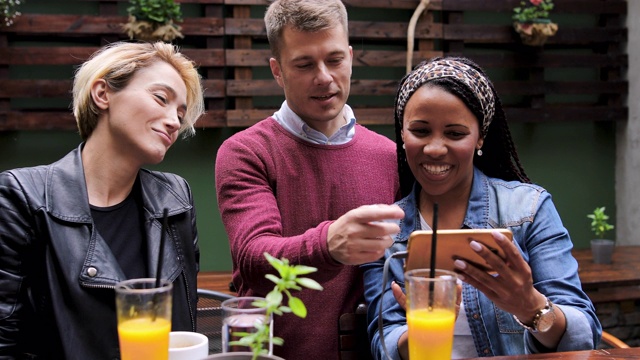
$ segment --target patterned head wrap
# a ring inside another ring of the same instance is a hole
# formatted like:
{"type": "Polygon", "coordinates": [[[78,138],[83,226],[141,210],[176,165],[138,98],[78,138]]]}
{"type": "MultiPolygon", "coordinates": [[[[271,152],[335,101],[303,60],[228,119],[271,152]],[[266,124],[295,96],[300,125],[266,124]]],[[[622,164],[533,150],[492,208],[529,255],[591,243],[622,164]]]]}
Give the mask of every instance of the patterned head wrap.
{"type": "Polygon", "coordinates": [[[493,118],[495,111],[495,98],[488,79],[481,73],[467,64],[451,59],[440,59],[422,64],[407,75],[401,83],[396,102],[396,120],[402,122],[405,107],[409,99],[417,89],[429,81],[442,78],[453,78],[453,80],[462,84],[470,90],[478,100],[481,106],[483,116],[482,123],[482,137],[486,136],[490,124],[493,118]]]}

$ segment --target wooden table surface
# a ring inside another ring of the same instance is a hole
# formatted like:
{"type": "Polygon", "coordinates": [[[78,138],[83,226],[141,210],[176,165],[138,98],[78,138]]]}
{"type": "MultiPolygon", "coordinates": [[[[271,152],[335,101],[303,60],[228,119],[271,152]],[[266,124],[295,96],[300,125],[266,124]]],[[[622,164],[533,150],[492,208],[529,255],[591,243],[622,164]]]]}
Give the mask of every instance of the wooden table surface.
{"type": "Polygon", "coordinates": [[[594,264],[590,249],[573,250],[573,255],[577,259],[579,266],[579,274],[583,288],[594,303],[640,299],[640,246],[615,246],[611,264],[594,264]]]}
{"type": "MultiPolygon", "coordinates": [[[[588,351],[561,352],[545,354],[525,355],[501,356],[491,357],[492,360],[530,360],[551,359],[574,360],[597,359],[640,359],[640,348],[627,348],[625,349],[604,349],[588,351]]],[[[477,360],[482,358],[473,358],[477,360]]]]}
{"type": "Polygon", "coordinates": [[[231,275],[231,271],[210,271],[206,272],[200,272],[198,275],[198,288],[200,288],[217,291],[229,294],[236,295],[236,293],[232,291],[229,286],[232,277],[231,275]]]}
{"type": "Polygon", "coordinates": [[[579,266],[579,274],[584,289],[587,290],[605,287],[640,285],[640,246],[615,246],[611,264],[597,264],[593,263],[591,251],[590,249],[573,250],[573,255],[578,260],[579,266]]]}
{"type": "MultiPolygon", "coordinates": [[[[615,246],[612,264],[597,264],[593,263],[590,249],[573,250],[573,254],[579,264],[579,274],[583,289],[587,292],[594,302],[603,301],[616,301],[636,298],[640,298],[640,246],[615,246]]],[[[198,287],[236,295],[230,289],[231,271],[220,271],[210,272],[201,272],[198,276],[198,287]]]]}

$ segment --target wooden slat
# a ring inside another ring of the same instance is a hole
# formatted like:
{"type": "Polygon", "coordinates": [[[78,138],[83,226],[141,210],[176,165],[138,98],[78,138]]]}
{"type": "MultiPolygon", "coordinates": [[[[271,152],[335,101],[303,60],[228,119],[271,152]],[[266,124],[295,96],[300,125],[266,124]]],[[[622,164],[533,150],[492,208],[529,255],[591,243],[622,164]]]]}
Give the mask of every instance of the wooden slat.
{"type": "MultiPolygon", "coordinates": [[[[526,108],[506,107],[505,110],[509,122],[529,122],[531,123],[575,121],[591,122],[606,121],[626,121],[628,117],[628,108],[624,107],[588,106],[569,106],[565,107],[533,109],[526,108]]],[[[250,126],[263,119],[273,114],[277,109],[253,109],[249,110],[227,110],[227,122],[228,126],[237,127],[243,127],[250,126]]],[[[360,124],[369,125],[393,125],[393,108],[362,108],[354,107],[354,111],[360,124]]]]}
{"type": "MultiPolygon", "coordinates": [[[[348,9],[353,8],[382,8],[405,9],[415,9],[419,2],[419,0],[343,0],[343,2],[348,9]]],[[[226,5],[261,5],[265,6],[269,4],[269,0],[224,0],[226,5]]],[[[441,9],[442,0],[430,0],[430,9],[441,9]]]]}
{"type": "MultiPolygon", "coordinates": [[[[72,113],[68,110],[52,109],[54,110],[24,111],[0,111],[0,131],[17,130],[62,130],[75,131],[77,128],[72,113]]],[[[226,112],[222,110],[208,110],[196,123],[196,128],[214,128],[227,126],[226,117],[226,112]]]]}
{"type": "MultiPolygon", "coordinates": [[[[29,14],[22,14],[8,30],[16,33],[36,35],[44,34],[52,36],[87,35],[98,35],[111,34],[125,36],[122,31],[122,27],[127,21],[127,17],[99,16],[77,15],[65,15],[61,14],[51,15],[29,14]]],[[[219,18],[206,18],[185,18],[184,21],[178,24],[182,27],[181,32],[187,36],[193,36],[197,35],[206,36],[220,36],[224,35],[223,27],[224,21],[219,18]]]]}
{"type": "Polygon", "coordinates": [[[233,295],[236,295],[236,293],[230,289],[229,285],[231,281],[232,277],[231,272],[227,271],[220,271],[216,272],[212,271],[206,272],[200,272],[197,278],[198,288],[216,291],[225,293],[233,295]]]}
{"type": "MultiPolygon", "coordinates": [[[[398,40],[405,39],[408,27],[407,23],[400,22],[360,21],[349,21],[349,34],[351,38],[366,39],[389,39],[398,40]]],[[[266,31],[263,19],[247,18],[229,18],[225,20],[225,30],[228,35],[246,35],[264,37],[266,38],[266,31]]],[[[416,25],[415,34],[415,39],[430,38],[428,39],[441,38],[443,34],[442,25],[430,23],[421,22],[416,25]]]]}
{"type": "MultiPolygon", "coordinates": [[[[100,48],[98,47],[77,47],[63,46],[61,47],[22,47],[0,48],[0,64],[15,65],[78,65],[85,61],[92,54],[100,48]]],[[[184,48],[180,50],[199,66],[224,66],[225,62],[224,49],[196,49],[184,48]]]]}
{"type": "MultiPolygon", "coordinates": [[[[360,50],[354,49],[353,54],[354,54],[353,67],[369,66],[373,67],[378,66],[383,67],[405,67],[406,51],[376,50],[360,50]]],[[[269,60],[271,56],[271,51],[263,49],[242,49],[238,50],[232,49],[228,49],[225,54],[226,58],[226,64],[230,66],[268,66],[269,60]]],[[[443,51],[416,51],[413,55],[414,63],[418,63],[422,60],[438,56],[443,56],[443,51]]]]}
{"type": "MultiPolygon", "coordinates": [[[[0,98],[67,98],[71,99],[72,80],[33,80],[29,79],[23,80],[11,80],[0,79],[0,98]]],[[[225,95],[225,80],[204,80],[203,83],[205,90],[204,94],[205,98],[223,98],[225,95]]]]}
{"type": "MultiPolygon", "coordinates": [[[[565,81],[542,82],[522,81],[501,81],[494,84],[499,94],[520,95],[547,94],[566,94],[577,95],[627,93],[628,83],[624,81],[575,81],[571,82],[565,81]]],[[[283,95],[283,91],[273,79],[267,80],[227,80],[227,96],[272,96],[283,95]]],[[[399,80],[366,80],[352,79],[350,95],[368,95],[372,96],[381,95],[395,95],[399,84],[399,80]]]]}
{"type": "MultiPolygon", "coordinates": [[[[624,0],[562,0],[553,2],[555,6],[552,13],[576,13],[599,14],[612,13],[625,14],[627,10],[627,2],[624,0]]],[[[513,8],[520,5],[521,0],[486,1],[470,0],[448,0],[442,1],[438,8],[447,11],[470,11],[493,12],[506,12],[511,13],[513,8]]]]}
{"type": "MultiPolygon", "coordinates": [[[[195,4],[223,4],[225,0],[173,0],[177,3],[184,4],[188,3],[195,4]]],[[[78,1],[93,2],[112,2],[116,3],[121,2],[129,2],[129,0],[80,0],[78,1]]]]}

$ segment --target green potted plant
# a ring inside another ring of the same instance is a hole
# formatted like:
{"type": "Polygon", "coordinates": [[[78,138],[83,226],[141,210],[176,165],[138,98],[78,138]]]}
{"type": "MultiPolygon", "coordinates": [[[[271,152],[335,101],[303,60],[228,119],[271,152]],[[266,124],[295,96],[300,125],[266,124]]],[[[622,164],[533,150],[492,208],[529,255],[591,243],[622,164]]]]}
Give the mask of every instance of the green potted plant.
{"type": "Polygon", "coordinates": [[[593,256],[593,261],[596,263],[607,264],[611,263],[611,258],[615,244],[613,240],[605,238],[605,233],[615,228],[614,226],[608,223],[609,216],[605,214],[605,207],[596,207],[592,213],[586,216],[591,220],[591,229],[595,235],[596,239],[591,240],[591,248],[593,256]]]}
{"type": "MultiPolygon", "coordinates": [[[[256,307],[266,309],[266,318],[271,320],[273,315],[281,315],[285,313],[291,313],[304,319],[308,313],[303,301],[292,294],[291,290],[300,290],[304,287],[315,290],[323,290],[322,286],[315,280],[301,276],[317,271],[317,268],[301,265],[290,265],[286,258],[278,259],[265,252],[264,256],[274,269],[278,272],[279,277],[271,273],[264,276],[275,284],[274,288],[264,297],[252,303],[256,307]],[[285,305],[285,295],[287,300],[285,305]]],[[[223,353],[209,356],[205,359],[246,360],[283,360],[279,357],[268,354],[267,346],[270,341],[276,345],[283,345],[283,339],[272,336],[270,322],[255,322],[254,326],[256,330],[252,332],[235,332],[233,336],[241,336],[239,340],[230,342],[230,345],[248,347],[252,352],[223,353]]]]}
{"type": "Polygon", "coordinates": [[[130,39],[135,39],[147,41],[160,41],[170,42],[177,38],[182,38],[185,36],[180,32],[181,27],[174,22],[182,22],[182,15],[180,5],[171,0],[129,0],[130,6],[126,9],[129,16],[128,21],[123,27],[123,31],[128,35],[130,39]]]}
{"type": "Polygon", "coordinates": [[[555,35],[558,29],[558,25],[552,22],[549,18],[549,13],[554,7],[553,0],[522,0],[519,6],[514,8],[512,17],[514,29],[520,36],[522,42],[527,45],[534,46],[542,46],[546,41],[549,36],[555,35]]]}

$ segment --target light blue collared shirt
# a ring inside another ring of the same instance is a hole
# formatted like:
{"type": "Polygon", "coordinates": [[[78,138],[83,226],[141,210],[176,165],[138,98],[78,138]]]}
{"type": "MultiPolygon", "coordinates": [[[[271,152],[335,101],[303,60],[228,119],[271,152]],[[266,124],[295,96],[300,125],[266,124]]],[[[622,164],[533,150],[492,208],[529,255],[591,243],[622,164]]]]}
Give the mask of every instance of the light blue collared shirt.
{"type": "Polygon", "coordinates": [[[356,121],[355,116],[350,106],[345,104],[343,111],[343,116],[345,120],[345,124],[338,129],[334,134],[329,137],[307,125],[296,113],[292,111],[285,100],[282,104],[281,108],[272,115],[279,124],[283,126],[289,132],[302,139],[311,143],[329,145],[335,145],[344,144],[352,140],[355,134],[355,125],[356,121]]]}

